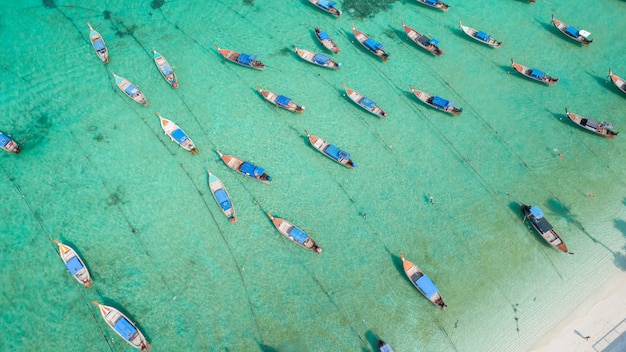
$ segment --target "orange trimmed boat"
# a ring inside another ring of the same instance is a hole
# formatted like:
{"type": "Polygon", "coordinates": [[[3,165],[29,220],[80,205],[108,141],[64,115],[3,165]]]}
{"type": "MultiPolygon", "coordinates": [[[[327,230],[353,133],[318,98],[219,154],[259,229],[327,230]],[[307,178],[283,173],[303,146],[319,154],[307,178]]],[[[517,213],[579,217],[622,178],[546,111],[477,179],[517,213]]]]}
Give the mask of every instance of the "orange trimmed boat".
{"type": "Polygon", "coordinates": [[[399,254],[402,260],[404,272],[414,286],[432,303],[442,309],[448,308],[447,307],[438,289],[429,277],[415,264],[405,259],[404,254],[399,254]]]}

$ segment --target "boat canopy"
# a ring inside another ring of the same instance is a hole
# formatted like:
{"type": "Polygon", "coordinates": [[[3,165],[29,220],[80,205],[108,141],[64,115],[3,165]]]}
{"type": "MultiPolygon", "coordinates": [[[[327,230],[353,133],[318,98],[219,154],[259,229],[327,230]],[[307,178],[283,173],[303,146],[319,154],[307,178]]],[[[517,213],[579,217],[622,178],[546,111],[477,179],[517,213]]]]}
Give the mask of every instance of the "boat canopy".
{"type": "Polygon", "coordinates": [[[293,100],[283,95],[279,95],[276,100],[276,103],[281,106],[286,107],[288,107],[289,103],[293,100]]]}
{"type": "Polygon", "coordinates": [[[539,206],[534,206],[530,208],[530,212],[533,217],[537,219],[540,219],[544,217],[544,213],[543,212],[540,208],[539,206]]]}
{"type": "Polygon", "coordinates": [[[318,64],[323,65],[327,64],[330,60],[330,59],[331,58],[326,55],[319,53],[318,53],[313,57],[313,61],[318,64]]]}
{"type": "Polygon", "coordinates": [[[449,101],[438,96],[434,96],[432,100],[432,103],[437,106],[443,108],[454,106],[454,102],[449,101]]]}
{"type": "Polygon", "coordinates": [[[132,96],[131,97],[135,95],[135,93],[139,90],[132,84],[130,84],[127,88],[126,86],[125,93],[130,96],[132,96]]]}
{"type": "Polygon", "coordinates": [[[2,133],[1,131],[0,133],[0,147],[5,147],[11,140],[12,139],[2,133]]]}
{"type": "Polygon", "coordinates": [[[105,48],[105,46],[103,40],[99,39],[93,42],[93,44],[94,48],[97,50],[101,50],[105,48]]]}
{"type": "Polygon", "coordinates": [[[384,49],[384,45],[380,44],[382,43],[377,42],[371,38],[369,38],[364,41],[365,46],[369,48],[371,50],[375,51],[380,49],[380,50],[384,49]]]}
{"type": "Polygon", "coordinates": [[[436,46],[440,43],[439,42],[437,39],[433,38],[432,39],[428,41],[428,45],[429,44],[436,46]]]}
{"type": "Polygon", "coordinates": [[[237,62],[244,65],[251,65],[252,60],[253,61],[256,60],[256,55],[250,55],[243,53],[241,53],[237,59],[237,62]]]}
{"type": "Polygon", "coordinates": [[[326,148],[325,152],[334,159],[337,160],[342,159],[347,161],[350,157],[350,153],[347,152],[342,150],[331,144],[326,148]]]}
{"type": "Polygon", "coordinates": [[[481,40],[486,42],[487,41],[491,38],[490,35],[482,31],[479,31],[475,34],[476,38],[477,38],[481,40]]]}
{"type": "Polygon", "coordinates": [[[436,0],[426,0],[426,3],[430,5],[435,5],[439,2],[436,0]]]}
{"type": "Polygon", "coordinates": [[[330,39],[330,37],[326,32],[322,31],[321,30],[318,34],[319,38],[322,40],[330,39]]]}
{"type": "Polygon", "coordinates": [[[545,73],[541,71],[536,69],[532,69],[530,75],[537,78],[541,79],[545,78],[545,73]]]}
{"type": "Polygon", "coordinates": [[[579,35],[579,31],[575,28],[571,26],[568,26],[565,31],[567,31],[565,32],[573,37],[577,38],[579,35]]]}
{"type": "Polygon", "coordinates": [[[585,30],[580,30],[579,33],[579,35],[584,36],[582,37],[587,38],[591,33],[585,30]]]}
{"type": "Polygon", "coordinates": [[[366,97],[363,97],[360,102],[360,104],[370,110],[372,110],[376,107],[376,103],[366,97]]]}
{"type": "Polygon", "coordinates": [[[240,170],[240,171],[249,176],[254,177],[260,176],[264,173],[265,169],[256,166],[246,161],[241,165],[240,170]]]}
{"type": "Polygon", "coordinates": [[[232,208],[232,205],[227,193],[224,189],[219,189],[214,193],[217,200],[221,208],[226,211],[232,208]]]}
{"type": "Polygon", "coordinates": [[[385,343],[383,345],[379,346],[379,348],[380,352],[394,352],[394,351],[389,344],[385,343]]]}
{"type": "Polygon", "coordinates": [[[597,129],[598,125],[598,121],[591,119],[581,119],[581,125],[590,127],[593,129],[597,129]]]}
{"type": "Polygon", "coordinates": [[[326,0],[318,0],[317,5],[325,9],[329,9],[329,8],[334,6],[335,4],[336,6],[336,2],[330,1],[330,2],[326,0]]]}
{"type": "Polygon", "coordinates": [[[415,283],[425,295],[429,298],[433,297],[438,291],[438,290],[434,284],[428,276],[424,274],[424,275],[419,278],[415,283]]]}
{"type": "Polygon", "coordinates": [[[76,256],[73,256],[65,265],[69,272],[73,275],[74,275],[84,268],[84,267],[80,261],[76,256]]]}
{"type": "Polygon", "coordinates": [[[120,317],[120,319],[114,324],[114,328],[125,340],[130,341],[131,338],[137,333],[137,329],[126,319],[124,317],[120,317]]]}
{"type": "Polygon", "coordinates": [[[304,243],[308,237],[308,236],[305,232],[294,226],[288,233],[295,241],[301,244],[305,244],[304,243]]]}
{"type": "Polygon", "coordinates": [[[428,45],[430,40],[431,39],[424,35],[423,35],[418,38],[418,42],[419,42],[424,45],[428,45]]]}
{"type": "Polygon", "coordinates": [[[164,75],[168,75],[173,74],[173,71],[170,65],[166,64],[161,67],[161,71],[162,71],[164,75]]]}
{"type": "Polygon", "coordinates": [[[182,144],[189,140],[189,138],[184,131],[179,128],[172,132],[171,137],[175,139],[178,143],[182,144]]]}

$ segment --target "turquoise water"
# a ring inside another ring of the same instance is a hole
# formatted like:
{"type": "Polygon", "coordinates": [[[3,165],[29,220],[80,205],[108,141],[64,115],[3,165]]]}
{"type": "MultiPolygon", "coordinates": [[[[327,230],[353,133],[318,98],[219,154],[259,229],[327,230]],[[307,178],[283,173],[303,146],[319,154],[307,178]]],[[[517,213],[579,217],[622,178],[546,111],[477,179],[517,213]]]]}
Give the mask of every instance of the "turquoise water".
{"type": "Polygon", "coordinates": [[[376,335],[390,343],[396,351],[526,351],[613,273],[625,269],[626,199],[624,138],[603,139],[568,123],[563,109],[616,124],[615,130],[626,130],[626,97],[605,79],[609,69],[626,78],[623,2],[503,1],[494,8],[481,3],[453,2],[449,12],[438,12],[409,1],[379,2],[380,8],[356,1],[339,4],[346,14],[337,20],[303,1],[261,1],[69,2],[48,0],[0,4],[0,63],[2,67],[0,130],[11,134],[24,147],[21,155],[0,154],[2,197],[0,240],[2,244],[0,351],[132,351],[101,319],[93,300],[119,308],[135,321],[157,351],[321,351],[373,351],[376,335]],[[574,255],[569,257],[552,249],[526,227],[518,210],[520,202],[540,205],[574,255]],[[344,65],[340,71],[326,70],[301,61],[291,47],[323,51],[312,35],[315,25],[329,32],[343,51],[334,57],[344,65]],[[450,308],[440,312],[409,283],[401,269],[400,252],[421,267],[437,284],[450,308]],[[85,290],[65,271],[52,239],[58,239],[76,248],[91,271],[95,286],[85,290]],[[304,250],[280,236],[263,211],[288,219],[312,235],[325,250],[320,255],[304,250]],[[264,166],[275,181],[269,186],[240,176],[225,166],[214,152],[216,148],[264,166]],[[336,164],[309,147],[303,129],[351,152],[358,167],[351,171],[336,164]],[[222,180],[233,198],[239,221],[230,225],[208,191],[206,167],[222,180]],[[162,134],[156,111],[182,126],[201,151],[193,157],[162,134]],[[429,109],[410,94],[409,85],[454,101],[465,111],[457,118],[429,109]],[[223,61],[213,45],[257,55],[268,67],[263,73],[223,61]],[[439,40],[445,55],[434,58],[406,40],[400,22],[439,40]],[[593,45],[584,48],[562,36],[550,23],[550,13],[565,22],[592,31],[593,45]],[[351,34],[351,23],[387,46],[391,58],[385,63],[364,51],[351,34]],[[357,107],[343,95],[342,83],[370,97],[390,114],[381,120],[357,107]],[[270,105],[254,90],[257,86],[289,96],[307,109],[298,116],[270,105]],[[511,72],[510,58],[561,79],[555,87],[544,86],[511,72]],[[117,90],[109,70],[127,78],[142,88],[151,104],[143,108],[117,90]],[[163,80],[151,59],[153,46],[173,64],[181,86],[175,91],[163,80]],[[112,60],[104,67],[88,44],[88,21],[103,35],[112,60]],[[465,36],[458,27],[459,20],[505,42],[500,49],[491,49],[465,36]]]}

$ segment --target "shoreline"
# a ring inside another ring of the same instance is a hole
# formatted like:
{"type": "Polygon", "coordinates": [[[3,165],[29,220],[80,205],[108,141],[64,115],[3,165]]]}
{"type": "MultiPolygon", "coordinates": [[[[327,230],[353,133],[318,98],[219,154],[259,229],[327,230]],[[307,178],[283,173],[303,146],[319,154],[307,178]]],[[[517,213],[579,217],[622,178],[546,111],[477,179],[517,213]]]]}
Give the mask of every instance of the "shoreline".
{"type": "Polygon", "coordinates": [[[609,347],[606,351],[626,351],[626,273],[620,271],[612,276],[603,283],[566,317],[534,344],[530,351],[535,352],[569,351],[574,352],[591,352],[602,351],[609,347]]]}

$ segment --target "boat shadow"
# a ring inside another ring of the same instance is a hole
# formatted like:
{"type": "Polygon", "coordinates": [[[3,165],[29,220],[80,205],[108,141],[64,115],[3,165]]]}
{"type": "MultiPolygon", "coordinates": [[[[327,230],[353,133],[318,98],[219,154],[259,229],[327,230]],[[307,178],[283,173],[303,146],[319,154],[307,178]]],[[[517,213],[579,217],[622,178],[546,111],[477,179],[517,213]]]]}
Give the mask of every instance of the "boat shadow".
{"type": "Polygon", "coordinates": [[[607,76],[597,76],[592,73],[588,71],[585,72],[594,79],[595,79],[598,84],[601,85],[611,92],[617,96],[623,96],[623,92],[622,94],[616,86],[612,83],[608,77],[608,73],[607,72],[607,76]]]}
{"type": "Polygon", "coordinates": [[[551,20],[547,22],[539,21],[541,20],[536,20],[547,32],[551,33],[556,37],[557,37],[566,42],[571,42],[572,44],[576,44],[576,42],[572,41],[569,38],[565,37],[563,33],[557,28],[553,24],[551,20]]]}
{"type": "MultiPolygon", "coordinates": [[[[614,263],[621,271],[626,271],[626,244],[622,247],[622,251],[616,252],[614,254],[614,263]]],[[[620,231],[622,235],[626,238],[626,221],[617,218],[614,222],[616,228],[620,231]]],[[[626,204],[626,200],[622,203],[626,204]]]]}
{"type": "Polygon", "coordinates": [[[381,340],[379,337],[370,330],[367,330],[365,334],[365,338],[370,345],[373,351],[378,351],[379,349],[378,345],[378,341],[381,340]]]}

